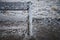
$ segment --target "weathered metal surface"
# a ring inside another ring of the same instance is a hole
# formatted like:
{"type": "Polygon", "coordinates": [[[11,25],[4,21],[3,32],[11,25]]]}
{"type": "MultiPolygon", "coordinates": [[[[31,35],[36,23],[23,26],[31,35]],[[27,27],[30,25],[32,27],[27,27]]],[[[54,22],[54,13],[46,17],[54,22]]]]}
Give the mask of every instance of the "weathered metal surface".
{"type": "Polygon", "coordinates": [[[0,2],[0,10],[28,10],[29,6],[28,7],[29,3],[30,2],[0,2]]]}

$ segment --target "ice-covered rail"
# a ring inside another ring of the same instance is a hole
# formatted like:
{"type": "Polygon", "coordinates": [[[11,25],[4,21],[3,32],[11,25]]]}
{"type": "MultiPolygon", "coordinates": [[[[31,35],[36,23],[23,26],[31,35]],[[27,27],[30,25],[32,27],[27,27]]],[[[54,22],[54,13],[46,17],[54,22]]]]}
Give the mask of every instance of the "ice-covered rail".
{"type": "Polygon", "coordinates": [[[0,2],[0,10],[28,10],[29,8],[29,2],[0,2]]]}

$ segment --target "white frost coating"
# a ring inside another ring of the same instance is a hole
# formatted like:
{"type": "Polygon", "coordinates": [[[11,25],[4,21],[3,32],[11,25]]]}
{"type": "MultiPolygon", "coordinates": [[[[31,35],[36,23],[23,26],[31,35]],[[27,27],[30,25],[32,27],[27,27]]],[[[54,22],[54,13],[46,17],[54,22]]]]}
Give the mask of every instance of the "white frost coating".
{"type": "Polygon", "coordinates": [[[33,35],[32,30],[33,26],[32,25],[32,14],[31,7],[32,7],[30,2],[29,7],[29,27],[30,31],[29,29],[30,33],[30,37],[31,36],[33,35]]]}
{"type": "Polygon", "coordinates": [[[6,13],[0,13],[0,22],[1,20],[4,21],[8,20],[13,21],[26,21],[27,19],[26,18],[28,14],[27,11],[6,11],[6,13]],[[23,14],[24,14],[24,15],[23,16],[23,14]]]}
{"type": "Polygon", "coordinates": [[[5,2],[27,2],[31,0],[0,0],[0,1],[5,2]]]}

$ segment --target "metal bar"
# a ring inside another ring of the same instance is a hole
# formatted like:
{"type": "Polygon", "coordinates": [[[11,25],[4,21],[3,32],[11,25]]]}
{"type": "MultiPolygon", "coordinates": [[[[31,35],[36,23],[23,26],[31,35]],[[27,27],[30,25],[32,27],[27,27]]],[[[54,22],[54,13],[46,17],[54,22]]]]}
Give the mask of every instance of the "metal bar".
{"type": "Polygon", "coordinates": [[[28,30],[29,28],[28,32],[29,30],[29,35],[32,36],[33,35],[32,30],[33,26],[32,25],[32,10],[31,12],[32,5],[31,7],[32,3],[30,1],[29,6],[29,11],[28,18],[29,22],[28,20],[29,24],[28,22],[28,30]]]}
{"type": "Polygon", "coordinates": [[[7,10],[11,11],[15,11],[24,10],[22,11],[27,10],[30,8],[26,8],[28,9],[0,9],[0,11],[9,11],[7,10]]]}
{"type": "Polygon", "coordinates": [[[0,2],[0,10],[28,10],[29,9],[28,5],[29,7],[29,3],[27,2],[0,2]]]}

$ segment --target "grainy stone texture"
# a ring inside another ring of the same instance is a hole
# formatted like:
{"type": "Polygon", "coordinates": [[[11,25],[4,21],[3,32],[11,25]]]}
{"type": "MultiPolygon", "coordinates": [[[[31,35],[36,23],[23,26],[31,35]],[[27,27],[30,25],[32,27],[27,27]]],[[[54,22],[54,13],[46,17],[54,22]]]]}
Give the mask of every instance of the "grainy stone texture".
{"type": "Polygon", "coordinates": [[[25,36],[26,36],[27,33],[27,27],[28,25],[27,25],[28,10],[27,11],[23,11],[23,10],[22,11],[6,11],[6,12],[0,11],[0,12],[3,12],[3,13],[0,13],[0,24],[2,24],[0,25],[1,32],[0,32],[1,34],[0,35],[1,35],[0,39],[2,40],[3,38],[4,40],[10,40],[11,39],[11,40],[60,40],[60,0],[12,0],[12,1],[11,0],[1,0],[1,2],[28,2],[28,1],[31,1],[32,2],[32,5],[31,6],[33,7],[31,8],[32,14],[33,14],[33,22],[32,22],[33,24],[32,25],[33,25],[33,37],[27,39],[25,36]],[[8,21],[7,23],[6,21],[8,21]],[[13,29],[10,28],[13,28],[13,29]],[[5,29],[5,30],[2,29],[5,29]],[[3,20],[1,21],[1,20],[3,20]],[[13,30],[13,29],[15,29],[13,30]],[[13,35],[11,36],[11,35],[13,35]],[[14,37],[12,38],[12,37],[14,37]],[[6,31],[5,30],[6,30],[6,31]],[[18,35],[18,36],[17,36],[18,35]],[[9,36],[10,36],[10,37],[9,36]],[[25,38],[24,38],[25,37],[25,38]]]}

